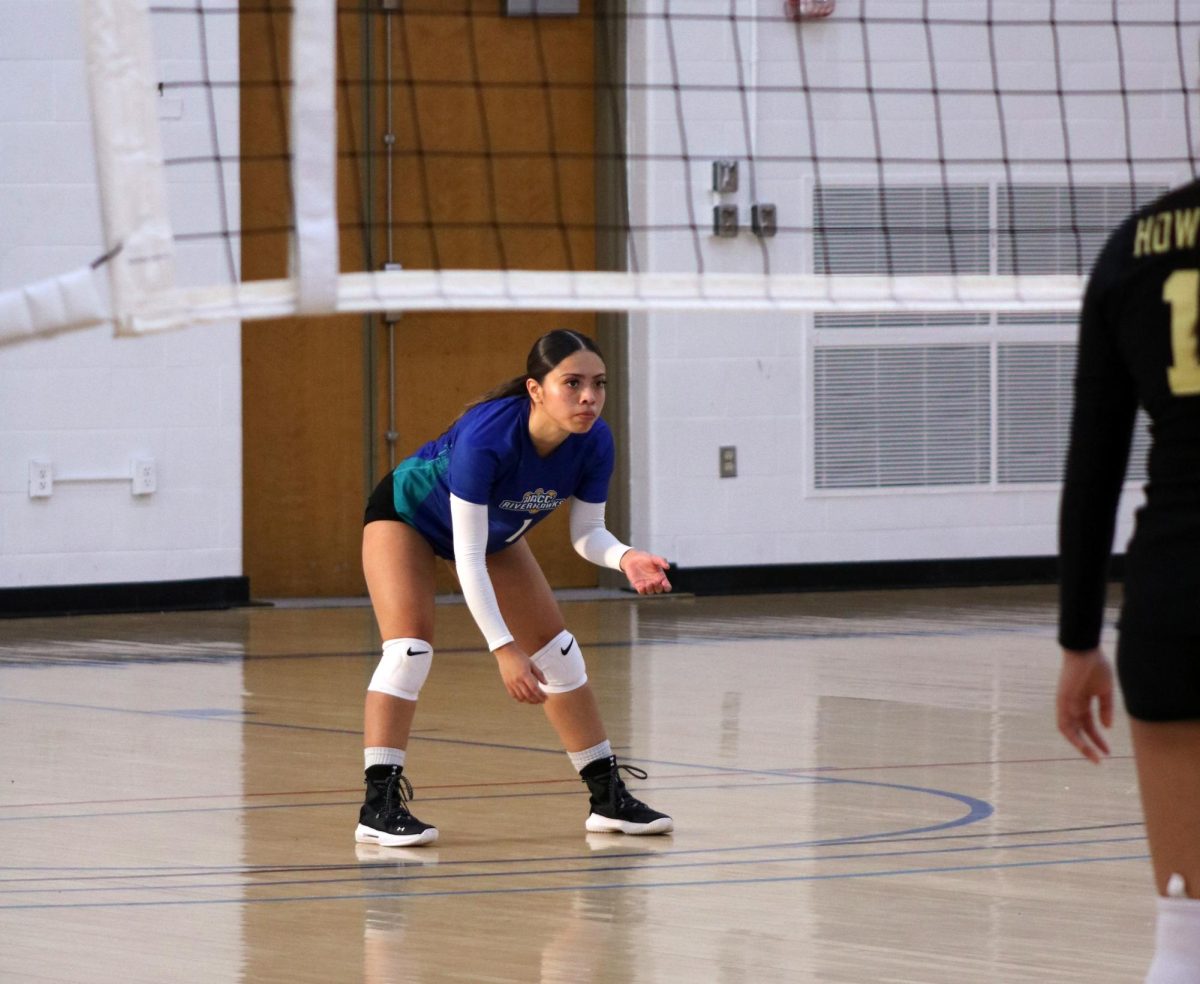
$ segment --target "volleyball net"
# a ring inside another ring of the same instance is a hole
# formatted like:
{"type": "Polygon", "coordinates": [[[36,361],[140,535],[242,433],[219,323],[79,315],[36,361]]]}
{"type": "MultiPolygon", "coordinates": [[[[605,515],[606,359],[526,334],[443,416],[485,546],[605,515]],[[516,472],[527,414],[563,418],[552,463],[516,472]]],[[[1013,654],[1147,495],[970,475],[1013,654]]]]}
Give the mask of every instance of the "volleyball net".
{"type": "Polygon", "coordinates": [[[1128,212],[1195,174],[1196,84],[1200,13],[1176,0],[1002,3],[997,0],[842,0],[800,4],[769,0],[290,0],[82,0],[104,240],[95,265],[0,294],[0,341],[111,320],[120,334],[135,334],[202,323],[352,312],[524,309],[614,311],[681,309],[812,312],[828,319],[1063,316],[1077,310],[1084,278],[1107,234],[1128,212]]]}

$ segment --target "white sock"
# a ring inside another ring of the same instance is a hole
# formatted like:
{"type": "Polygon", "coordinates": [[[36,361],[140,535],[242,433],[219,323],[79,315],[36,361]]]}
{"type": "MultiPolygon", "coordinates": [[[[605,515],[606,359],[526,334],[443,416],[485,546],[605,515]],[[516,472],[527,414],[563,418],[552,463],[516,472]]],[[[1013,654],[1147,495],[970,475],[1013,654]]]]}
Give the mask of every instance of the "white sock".
{"type": "Polygon", "coordinates": [[[1200,980],[1200,899],[1158,897],[1155,956],[1145,979],[1145,984],[1194,984],[1200,980]]]}
{"type": "Polygon", "coordinates": [[[364,769],[376,765],[394,765],[403,767],[405,763],[405,749],[375,746],[364,748],[364,769]]]}
{"type": "Polygon", "coordinates": [[[580,771],[589,764],[594,761],[608,758],[612,756],[611,744],[607,739],[598,744],[581,751],[567,753],[575,770],[580,771]]]}

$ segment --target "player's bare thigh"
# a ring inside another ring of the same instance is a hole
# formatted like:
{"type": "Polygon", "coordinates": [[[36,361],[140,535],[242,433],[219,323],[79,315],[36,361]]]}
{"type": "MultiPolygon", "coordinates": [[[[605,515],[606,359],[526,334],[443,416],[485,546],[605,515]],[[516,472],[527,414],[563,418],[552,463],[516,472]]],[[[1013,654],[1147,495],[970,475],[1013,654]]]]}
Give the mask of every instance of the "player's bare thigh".
{"type": "Polygon", "coordinates": [[[399,521],[378,520],[364,525],[362,547],[363,567],[372,604],[382,638],[417,638],[433,643],[436,557],[430,545],[415,529],[399,521]]]}

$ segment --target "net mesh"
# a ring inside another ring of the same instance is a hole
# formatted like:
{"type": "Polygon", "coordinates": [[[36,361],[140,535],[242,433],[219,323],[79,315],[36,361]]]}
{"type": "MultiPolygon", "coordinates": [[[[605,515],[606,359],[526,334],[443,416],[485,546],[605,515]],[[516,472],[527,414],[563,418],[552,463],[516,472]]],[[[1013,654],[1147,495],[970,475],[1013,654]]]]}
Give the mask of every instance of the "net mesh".
{"type": "MultiPolygon", "coordinates": [[[[1128,211],[1195,174],[1196,58],[1200,13],[1180,0],[1029,0],[841,0],[823,16],[802,16],[781,0],[676,0],[519,4],[480,0],[360,0],[338,4],[318,45],[329,46],[335,79],[318,79],[320,59],[291,46],[293,30],[320,2],[156,0],[148,8],[154,52],[148,105],[161,147],[175,290],[153,287],[124,304],[127,321],[139,330],[208,318],[277,316],[298,310],[304,254],[315,250],[303,216],[326,207],[335,285],[315,303],[330,311],[436,308],[772,308],[879,317],[905,312],[981,311],[1010,317],[1075,309],[1085,274],[1108,232],[1128,211]],[[296,166],[305,132],[325,135],[336,164],[326,187],[296,166]],[[296,110],[296,101],[329,85],[331,119],[296,110]],[[538,9],[540,16],[509,16],[518,7],[538,9]]],[[[139,17],[135,0],[90,0],[139,17]]],[[[109,233],[108,249],[128,247],[127,229],[109,233]]],[[[146,121],[132,112],[121,123],[136,129],[146,121]]]]}

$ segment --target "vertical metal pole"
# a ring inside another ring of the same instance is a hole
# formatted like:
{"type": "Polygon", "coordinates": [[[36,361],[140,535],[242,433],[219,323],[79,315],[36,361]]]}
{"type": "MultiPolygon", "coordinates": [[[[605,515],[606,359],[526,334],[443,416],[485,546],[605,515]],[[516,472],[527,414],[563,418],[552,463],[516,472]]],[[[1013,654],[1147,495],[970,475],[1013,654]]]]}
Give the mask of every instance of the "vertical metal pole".
{"type": "MultiPolygon", "coordinates": [[[[394,151],[396,137],[394,127],[394,109],[392,88],[394,77],[392,54],[393,48],[393,29],[391,14],[386,17],[385,44],[385,97],[386,131],[383,138],[385,147],[385,207],[386,253],[384,269],[396,269],[394,234],[394,151]]],[[[399,437],[396,427],[396,388],[397,384],[395,360],[397,315],[385,314],[388,336],[388,427],[386,435],[389,451],[389,467],[394,469],[396,462],[396,449],[399,437]]],[[[395,11],[398,6],[398,0],[382,0],[386,11],[395,11]]]]}
{"type": "MultiPolygon", "coordinates": [[[[371,10],[364,7],[360,17],[362,75],[365,81],[363,88],[363,145],[366,149],[362,186],[365,190],[363,203],[364,235],[363,239],[364,259],[367,270],[373,268],[372,230],[373,209],[371,192],[374,174],[371,149],[373,103],[371,79],[373,68],[373,23],[371,10]]],[[[375,462],[375,389],[374,315],[367,314],[362,317],[364,392],[365,447],[364,463],[366,498],[379,478],[375,462]]]]}

